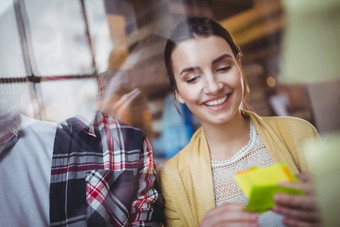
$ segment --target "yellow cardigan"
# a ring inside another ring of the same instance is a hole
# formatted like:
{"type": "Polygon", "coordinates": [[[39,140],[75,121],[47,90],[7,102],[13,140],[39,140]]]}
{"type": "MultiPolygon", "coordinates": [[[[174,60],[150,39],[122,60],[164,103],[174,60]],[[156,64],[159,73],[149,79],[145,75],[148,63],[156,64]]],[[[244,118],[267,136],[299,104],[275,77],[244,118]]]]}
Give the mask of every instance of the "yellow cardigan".
{"type": "MultiPolygon", "coordinates": [[[[165,203],[165,211],[167,226],[198,226],[207,211],[215,207],[214,192],[209,150],[203,130],[200,128],[194,134],[189,144],[174,157],[166,163],[160,175],[161,187],[165,203]]],[[[301,156],[301,149],[304,142],[309,138],[318,139],[318,134],[315,128],[311,124],[304,120],[292,117],[261,117],[250,111],[243,111],[244,114],[250,117],[259,135],[266,147],[274,162],[285,162],[295,174],[306,170],[306,165],[301,156]]]]}

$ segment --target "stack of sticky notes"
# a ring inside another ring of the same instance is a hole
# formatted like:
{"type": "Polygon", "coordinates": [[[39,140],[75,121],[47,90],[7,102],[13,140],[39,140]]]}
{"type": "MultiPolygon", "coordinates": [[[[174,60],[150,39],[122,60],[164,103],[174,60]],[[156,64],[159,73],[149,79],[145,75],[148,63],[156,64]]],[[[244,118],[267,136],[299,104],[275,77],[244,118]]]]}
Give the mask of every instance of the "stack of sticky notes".
{"type": "Polygon", "coordinates": [[[295,194],[297,195],[305,193],[302,191],[297,189],[278,186],[278,182],[287,181],[297,182],[297,179],[287,167],[284,163],[279,163],[263,168],[252,168],[247,171],[242,172],[238,172],[234,177],[236,181],[249,200],[246,210],[256,212],[262,213],[270,209],[274,206],[273,196],[277,193],[282,193],[295,194]]]}

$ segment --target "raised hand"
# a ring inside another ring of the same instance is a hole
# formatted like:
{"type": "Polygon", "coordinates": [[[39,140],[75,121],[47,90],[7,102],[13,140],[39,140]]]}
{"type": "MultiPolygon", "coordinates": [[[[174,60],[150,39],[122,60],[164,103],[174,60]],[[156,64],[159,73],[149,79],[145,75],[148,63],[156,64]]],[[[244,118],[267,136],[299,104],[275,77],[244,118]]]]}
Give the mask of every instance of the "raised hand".
{"type": "Polygon", "coordinates": [[[249,212],[243,210],[246,205],[226,203],[218,207],[214,208],[207,212],[200,224],[200,227],[208,227],[215,226],[213,227],[222,226],[233,226],[237,227],[246,226],[256,227],[259,226],[257,222],[258,220],[258,214],[249,212]]]}
{"type": "Polygon", "coordinates": [[[310,175],[307,173],[301,173],[296,176],[300,179],[300,183],[286,182],[282,182],[278,185],[282,186],[299,189],[306,191],[304,195],[277,194],[273,197],[276,204],[273,208],[273,211],[285,216],[283,220],[283,224],[290,226],[312,227],[320,225],[320,219],[318,213],[317,206],[314,193],[313,186],[310,175]]]}

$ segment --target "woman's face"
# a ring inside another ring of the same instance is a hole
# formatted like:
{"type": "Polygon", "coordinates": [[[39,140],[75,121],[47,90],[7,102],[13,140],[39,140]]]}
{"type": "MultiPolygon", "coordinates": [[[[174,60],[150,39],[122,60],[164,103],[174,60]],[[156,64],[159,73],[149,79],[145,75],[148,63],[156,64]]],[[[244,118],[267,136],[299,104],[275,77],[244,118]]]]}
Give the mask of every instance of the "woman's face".
{"type": "Polygon", "coordinates": [[[197,38],[185,41],[179,44],[174,50],[171,57],[176,84],[177,85],[176,96],[179,101],[186,104],[193,114],[200,119],[202,124],[223,124],[229,122],[239,112],[239,108],[243,97],[243,83],[242,74],[238,62],[234,56],[229,44],[223,38],[213,35],[207,37],[197,38]]]}

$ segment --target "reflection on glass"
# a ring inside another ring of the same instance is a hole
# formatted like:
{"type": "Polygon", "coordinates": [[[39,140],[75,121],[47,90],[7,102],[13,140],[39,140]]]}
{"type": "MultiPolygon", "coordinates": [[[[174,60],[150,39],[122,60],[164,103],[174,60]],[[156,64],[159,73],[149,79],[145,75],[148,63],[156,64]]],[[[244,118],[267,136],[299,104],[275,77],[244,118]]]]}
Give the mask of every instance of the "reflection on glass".
{"type": "Polygon", "coordinates": [[[55,1],[33,0],[25,2],[28,16],[28,21],[31,31],[31,35],[35,61],[36,63],[36,68],[33,68],[34,74],[41,76],[53,75],[88,74],[92,72],[92,63],[88,40],[85,35],[86,29],[82,12],[80,1],[73,1],[63,0],[55,1]]]}
{"type": "Polygon", "coordinates": [[[32,88],[32,84],[30,83],[9,83],[11,84],[5,83],[6,84],[0,83],[0,115],[4,115],[11,112],[22,112],[29,116],[33,117],[35,112],[34,111],[36,107],[36,103],[31,97],[32,88]]]}
{"type": "Polygon", "coordinates": [[[9,78],[18,77],[24,77],[27,75],[24,64],[23,60],[23,56],[20,42],[20,38],[18,32],[16,20],[15,13],[12,0],[1,0],[0,7],[0,69],[0,77],[5,77],[9,78]]]}
{"type": "MultiPolygon", "coordinates": [[[[106,15],[106,9],[103,1],[98,1],[86,0],[85,5],[86,13],[88,21],[89,29],[90,34],[94,50],[95,59],[96,65],[98,72],[104,72],[108,67],[108,61],[109,55],[113,45],[112,40],[110,36],[110,33],[108,21],[108,15],[106,15]]],[[[115,1],[110,1],[113,2],[115,1]]]]}
{"type": "Polygon", "coordinates": [[[76,79],[74,80],[70,80],[50,81],[41,83],[41,88],[43,99],[44,105],[44,109],[46,113],[46,120],[53,121],[62,121],[73,116],[80,115],[84,117],[89,122],[93,119],[96,107],[97,85],[97,79],[76,79]]]}

